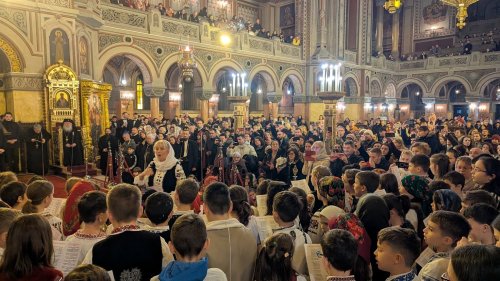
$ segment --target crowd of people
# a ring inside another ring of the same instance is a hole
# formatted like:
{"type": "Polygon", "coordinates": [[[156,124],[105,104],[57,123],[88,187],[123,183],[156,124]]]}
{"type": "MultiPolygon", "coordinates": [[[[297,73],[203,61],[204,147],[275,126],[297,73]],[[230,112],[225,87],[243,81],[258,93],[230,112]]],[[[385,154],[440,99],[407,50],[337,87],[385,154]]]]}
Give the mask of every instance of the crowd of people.
{"type": "MultiPolygon", "coordinates": [[[[221,28],[235,32],[246,30],[250,35],[268,39],[277,40],[283,43],[287,43],[297,46],[301,45],[300,34],[285,36],[283,32],[273,31],[266,30],[258,19],[253,23],[241,17],[234,16],[229,18],[224,13],[217,16],[209,14],[207,7],[203,7],[200,11],[193,11],[188,7],[176,11],[171,7],[165,7],[161,2],[153,8],[159,10],[160,15],[184,20],[196,23],[204,21],[208,22],[212,26],[221,28]]],[[[121,5],[127,7],[137,9],[144,11],[148,10],[152,8],[149,3],[147,0],[137,0],[133,1],[127,0],[114,0],[112,3],[121,5]]]]}
{"type": "MultiPolygon", "coordinates": [[[[60,214],[49,213],[47,209],[53,199],[54,185],[42,177],[36,176],[26,184],[19,181],[13,172],[0,172],[0,247],[3,251],[0,269],[0,280],[109,280],[110,273],[118,280],[308,280],[314,268],[323,267],[327,274],[327,280],[450,280],[455,281],[500,280],[500,218],[499,214],[500,176],[500,121],[492,123],[488,120],[469,121],[459,118],[444,120],[432,115],[416,120],[388,122],[379,119],[357,122],[346,119],[333,128],[324,129],[324,120],[308,123],[300,115],[274,118],[250,117],[243,128],[235,130],[233,118],[211,118],[206,121],[186,115],[168,121],[123,113],[120,119],[114,116],[108,129],[98,142],[102,173],[120,177],[123,182],[104,189],[91,180],[72,177],[66,181],[67,200],[60,214]],[[66,240],[82,245],[77,267],[65,276],[52,264],[53,240],[66,240]],[[316,265],[306,258],[307,245],[320,244],[322,254],[316,265]],[[261,224],[266,215],[270,225],[261,224]],[[105,159],[114,159],[110,167],[105,159]]],[[[10,133],[13,124],[4,124],[4,133],[10,133]]],[[[69,148],[78,140],[68,140],[69,148]]]]}

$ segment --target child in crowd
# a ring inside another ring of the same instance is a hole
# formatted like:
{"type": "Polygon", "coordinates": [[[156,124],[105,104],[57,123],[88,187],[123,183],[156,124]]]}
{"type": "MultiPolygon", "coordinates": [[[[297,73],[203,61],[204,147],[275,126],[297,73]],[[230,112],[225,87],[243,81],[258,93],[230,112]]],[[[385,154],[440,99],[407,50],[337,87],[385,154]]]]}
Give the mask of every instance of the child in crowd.
{"type": "Polygon", "coordinates": [[[0,260],[3,255],[7,240],[7,234],[10,226],[16,218],[20,216],[21,214],[19,211],[7,208],[0,208],[0,260]]]}
{"type": "Polygon", "coordinates": [[[107,219],[107,214],[106,195],[102,192],[96,191],[92,191],[84,194],[78,202],[78,213],[80,221],[83,223],[81,228],[75,233],[67,238],[66,241],[70,241],[81,245],[80,256],[78,260],[78,265],[84,260],[85,256],[94,244],[106,238],[105,227],[107,219]]]}
{"type": "Polygon", "coordinates": [[[427,155],[417,154],[416,155],[412,157],[410,161],[408,170],[409,174],[414,175],[416,175],[422,177],[428,181],[429,183],[431,180],[429,177],[430,161],[429,157],[427,155]]]}
{"type": "Polygon", "coordinates": [[[137,164],[137,157],[135,153],[135,145],[136,144],[132,143],[128,145],[127,144],[126,153],[123,155],[126,166],[123,172],[122,173],[122,182],[126,183],[133,184],[134,180],[133,171],[137,164]]]}
{"type": "Polygon", "coordinates": [[[448,184],[449,185],[451,190],[457,194],[460,198],[461,200],[464,196],[464,194],[463,189],[465,185],[465,178],[463,175],[456,171],[451,171],[446,174],[445,174],[443,178],[444,182],[448,184]]]}
{"type": "Polygon", "coordinates": [[[105,239],[95,244],[85,257],[84,263],[97,265],[103,268],[107,271],[111,271],[116,279],[145,281],[150,280],[153,276],[158,275],[161,271],[173,258],[164,239],[157,235],[141,229],[137,226],[137,219],[142,215],[141,200],[141,193],[138,187],[127,184],[119,184],[109,191],[107,197],[108,217],[114,228],[111,234],[105,239]]]}
{"type": "Polygon", "coordinates": [[[219,268],[223,270],[229,281],[249,281],[253,280],[254,269],[257,252],[257,244],[252,232],[236,219],[230,217],[231,207],[231,201],[229,189],[224,183],[216,182],[211,184],[205,189],[203,198],[204,206],[204,211],[207,217],[208,222],[207,227],[208,238],[210,239],[211,246],[207,252],[209,268],[219,268]]]}
{"type": "Polygon", "coordinates": [[[29,214],[18,217],[11,225],[7,234],[6,248],[0,266],[0,280],[7,281],[29,280],[30,281],[62,280],[63,274],[52,266],[54,252],[52,232],[51,227],[47,220],[38,214],[29,214]]]}
{"type": "Polygon", "coordinates": [[[479,203],[484,203],[494,207],[497,207],[498,203],[496,199],[488,192],[484,190],[473,190],[466,193],[461,203],[462,207],[460,211],[463,215],[464,210],[469,207],[479,203]]]}
{"type": "Polygon", "coordinates": [[[456,193],[451,190],[447,189],[441,189],[433,192],[432,202],[431,206],[433,211],[442,210],[455,212],[459,212],[461,208],[461,201],[460,197],[456,193]]]}
{"type": "Polygon", "coordinates": [[[500,215],[498,215],[491,225],[494,231],[494,235],[496,242],[496,247],[499,247],[500,249],[500,215]]]}
{"type": "Polygon", "coordinates": [[[267,239],[260,251],[256,267],[255,279],[256,281],[279,280],[292,280],[303,281],[307,280],[303,276],[297,275],[295,271],[292,268],[292,261],[294,253],[294,240],[289,234],[283,233],[276,233],[267,239]]]}
{"type": "Polygon", "coordinates": [[[169,263],[166,268],[162,271],[158,277],[151,279],[154,281],[172,281],[176,280],[181,281],[223,281],[227,280],[226,275],[223,271],[217,268],[209,268],[206,254],[210,244],[207,235],[206,226],[201,217],[193,213],[185,214],[178,218],[171,229],[171,235],[172,239],[169,245],[171,252],[175,254],[176,260],[169,263]]]}
{"type": "Polygon", "coordinates": [[[0,199],[6,203],[14,209],[21,211],[28,200],[26,193],[27,187],[25,183],[15,181],[5,184],[0,190],[0,199]]]}
{"type": "Polygon", "coordinates": [[[170,195],[164,192],[155,192],[146,199],[145,206],[145,212],[147,216],[151,223],[151,227],[147,227],[147,231],[151,232],[156,233],[162,237],[167,243],[170,241],[170,234],[169,221],[172,216],[172,212],[174,203],[170,195]]]}
{"type": "Polygon", "coordinates": [[[241,223],[251,230],[258,244],[260,244],[259,230],[255,218],[252,214],[252,209],[248,200],[249,195],[247,193],[244,187],[236,185],[230,186],[230,195],[232,203],[232,209],[231,216],[237,219],[241,223]]]}
{"type": "Polygon", "coordinates": [[[168,224],[171,229],[177,218],[185,214],[192,213],[194,212],[192,206],[193,202],[197,199],[199,189],[199,185],[196,180],[187,178],[188,179],[181,180],[177,185],[175,189],[175,193],[173,195],[173,200],[176,208],[168,224]]]}
{"type": "Polygon", "coordinates": [[[455,165],[455,170],[464,176],[465,180],[462,190],[465,193],[473,190],[475,185],[475,184],[472,178],[472,158],[468,156],[461,156],[457,158],[455,165]]]}
{"type": "Polygon", "coordinates": [[[491,225],[499,213],[497,209],[487,204],[483,203],[479,203],[464,209],[464,215],[471,227],[471,230],[469,234],[469,239],[470,241],[486,245],[494,245],[496,242],[493,229],[491,225]]]}
{"type": "Polygon", "coordinates": [[[385,281],[403,281],[414,280],[416,277],[416,273],[411,269],[420,252],[420,240],[414,230],[393,226],[381,230],[378,234],[378,242],[375,254],[379,269],[390,273],[390,277],[385,281]]]}
{"type": "Polygon", "coordinates": [[[312,243],[311,239],[308,234],[299,229],[295,222],[295,220],[299,214],[302,208],[301,203],[298,197],[295,193],[288,191],[284,191],[277,194],[274,199],[273,206],[273,218],[280,228],[272,230],[276,233],[283,233],[290,234],[294,238],[295,250],[295,255],[292,261],[292,268],[299,274],[306,274],[307,272],[305,256],[304,244],[312,243]]]}
{"type": "Polygon", "coordinates": [[[427,226],[424,230],[424,239],[427,244],[435,253],[421,269],[418,276],[422,280],[440,280],[441,275],[446,271],[448,264],[450,254],[457,245],[457,242],[463,237],[467,237],[471,229],[470,225],[465,218],[460,214],[448,211],[436,211],[431,214],[428,221],[427,226]]]}
{"type": "Polygon", "coordinates": [[[458,248],[451,254],[451,259],[448,266],[447,272],[441,276],[441,280],[448,281],[467,281],[490,280],[499,280],[500,272],[500,248],[489,245],[471,245],[458,248]]]}
{"type": "Polygon", "coordinates": [[[53,198],[54,191],[54,187],[52,183],[48,181],[42,181],[40,180],[32,182],[27,188],[27,192],[26,193],[29,200],[24,206],[22,211],[26,214],[33,213],[38,213],[48,220],[53,228],[54,240],[63,240],[62,224],[62,220],[60,218],[56,217],[45,210],[51,203],[53,198]]]}
{"type": "Polygon", "coordinates": [[[0,172],[0,188],[1,188],[6,184],[10,182],[18,181],[16,174],[10,171],[6,171],[4,172],[0,172]]]}
{"type": "Polygon", "coordinates": [[[334,229],[326,233],[321,241],[321,246],[323,254],[322,263],[328,275],[327,281],[334,281],[338,280],[347,281],[355,281],[355,268],[356,260],[358,257],[358,244],[353,235],[349,231],[338,229],[334,229]]]}
{"type": "Polygon", "coordinates": [[[110,275],[102,268],[94,265],[82,265],[77,267],[65,276],[64,280],[67,281],[111,281],[110,275]]]}

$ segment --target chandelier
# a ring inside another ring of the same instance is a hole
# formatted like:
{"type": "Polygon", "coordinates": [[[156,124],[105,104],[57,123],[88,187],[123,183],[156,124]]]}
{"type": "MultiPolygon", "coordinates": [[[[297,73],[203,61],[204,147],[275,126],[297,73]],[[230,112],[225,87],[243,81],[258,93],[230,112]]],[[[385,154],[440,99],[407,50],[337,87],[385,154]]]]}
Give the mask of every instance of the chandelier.
{"type": "Polygon", "coordinates": [[[403,3],[403,0],[387,0],[384,5],[384,7],[389,13],[393,14],[400,8],[403,3]]]}
{"type": "Polygon", "coordinates": [[[457,22],[456,26],[460,29],[464,28],[466,24],[466,19],[468,15],[467,12],[468,7],[473,4],[479,1],[480,0],[442,0],[443,3],[450,6],[454,7],[458,9],[456,17],[457,18],[457,22]]]}
{"type": "Polygon", "coordinates": [[[191,82],[194,76],[194,69],[197,68],[197,64],[194,59],[193,49],[188,45],[187,44],[184,48],[180,48],[180,57],[178,61],[178,67],[180,68],[183,81],[187,82],[191,82]]]}

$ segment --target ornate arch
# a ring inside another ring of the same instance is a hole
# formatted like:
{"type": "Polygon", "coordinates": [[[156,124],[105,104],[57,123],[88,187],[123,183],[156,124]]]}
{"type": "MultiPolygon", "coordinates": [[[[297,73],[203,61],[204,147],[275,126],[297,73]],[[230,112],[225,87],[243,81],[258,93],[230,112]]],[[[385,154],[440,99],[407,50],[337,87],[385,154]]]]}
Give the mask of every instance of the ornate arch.
{"type": "Polygon", "coordinates": [[[370,96],[375,97],[381,97],[382,95],[382,86],[379,80],[375,78],[372,78],[370,82],[369,88],[370,96]]]}
{"type": "Polygon", "coordinates": [[[1,36],[0,37],[0,50],[5,54],[9,61],[9,64],[10,72],[23,72],[24,66],[22,58],[17,49],[15,46],[1,36]]]}
{"type": "Polygon", "coordinates": [[[401,97],[401,93],[402,91],[407,85],[411,84],[415,84],[418,85],[424,92],[427,88],[426,89],[425,85],[421,80],[413,78],[406,78],[397,84],[396,89],[396,93],[398,98],[401,97]]]}
{"type": "Polygon", "coordinates": [[[281,78],[278,85],[282,86],[285,82],[285,81],[289,76],[292,81],[293,82],[296,95],[304,95],[304,87],[305,83],[304,78],[301,73],[297,69],[293,68],[288,68],[281,76],[281,78]]]}
{"type": "Polygon", "coordinates": [[[144,83],[152,83],[153,79],[153,74],[157,74],[152,71],[156,69],[153,62],[148,54],[144,52],[140,49],[137,49],[131,46],[123,45],[111,48],[103,52],[99,57],[100,60],[105,62],[104,66],[101,67],[96,74],[97,79],[102,78],[103,72],[105,66],[113,57],[120,56],[125,56],[134,62],[138,66],[142,73],[144,79],[144,83]]]}
{"type": "MultiPolygon", "coordinates": [[[[179,52],[175,52],[177,53],[173,53],[166,58],[162,63],[160,67],[159,76],[159,78],[164,80],[166,77],[170,68],[175,64],[177,64],[177,63],[179,56],[179,52]]],[[[207,70],[203,64],[203,62],[196,56],[194,56],[194,60],[195,60],[198,66],[197,69],[200,76],[202,80],[202,85],[208,85],[208,74],[207,70]]]]}
{"type": "MultiPolygon", "coordinates": [[[[349,84],[348,86],[353,88],[356,90],[354,94],[355,95],[350,95],[353,93],[349,93],[349,96],[354,97],[360,96],[360,95],[359,91],[360,87],[359,83],[358,78],[355,73],[351,72],[349,72],[345,74],[343,78],[342,78],[345,84],[349,84]]],[[[343,91],[345,91],[345,85],[343,91]]]]}
{"type": "Polygon", "coordinates": [[[447,76],[440,78],[435,81],[430,90],[430,94],[435,97],[437,97],[441,88],[449,82],[453,82],[455,81],[459,82],[464,86],[467,93],[473,93],[472,89],[468,80],[460,76],[447,76]]]}
{"type": "Polygon", "coordinates": [[[396,87],[394,81],[391,81],[387,83],[385,88],[384,95],[388,98],[396,98],[396,87]]]}
{"type": "Polygon", "coordinates": [[[483,95],[483,93],[486,87],[493,81],[497,79],[500,79],[500,72],[495,72],[484,76],[478,81],[476,90],[480,90],[477,92],[481,95],[483,95]]]}
{"type": "Polygon", "coordinates": [[[225,59],[220,61],[213,65],[210,72],[208,81],[211,81],[211,86],[212,84],[213,89],[216,89],[216,85],[217,81],[216,77],[222,69],[227,68],[231,68],[240,73],[244,72],[244,70],[236,61],[228,59],[225,59]]]}
{"type": "Polygon", "coordinates": [[[251,83],[257,74],[261,74],[265,81],[269,91],[271,92],[276,91],[277,87],[279,87],[279,80],[274,70],[270,67],[266,65],[258,65],[251,70],[249,75],[249,79],[250,83],[251,83]]]}

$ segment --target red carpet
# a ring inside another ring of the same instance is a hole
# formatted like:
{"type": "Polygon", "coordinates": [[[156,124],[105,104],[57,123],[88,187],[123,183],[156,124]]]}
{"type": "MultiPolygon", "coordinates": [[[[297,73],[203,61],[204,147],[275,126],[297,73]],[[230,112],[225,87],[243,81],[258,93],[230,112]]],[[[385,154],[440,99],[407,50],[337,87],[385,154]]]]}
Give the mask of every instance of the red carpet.
{"type": "MultiPolygon", "coordinates": [[[[62,177],[54,175],[46,175],[45,178],[54,184],[54,197],[59,198],[66,198],[67,194],[65,190],[65,185],[66,179],[62,177]]],[[[17,174],[19,181],[27,183],[34,175],[34,174],[17,174]]]]}

